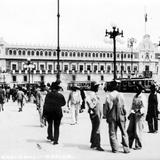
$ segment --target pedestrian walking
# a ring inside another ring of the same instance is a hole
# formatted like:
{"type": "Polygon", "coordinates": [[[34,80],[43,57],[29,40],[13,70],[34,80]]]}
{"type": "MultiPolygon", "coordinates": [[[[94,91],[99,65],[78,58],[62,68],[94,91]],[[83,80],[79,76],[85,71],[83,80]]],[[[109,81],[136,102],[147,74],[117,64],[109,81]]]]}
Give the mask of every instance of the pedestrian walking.
{"type": "Polygon", "coordinates": [[[60,88],[59,83],[55,82],[53,82],[51,86],[51,91],[47,93],[45,100],[43,111],[43,115],[46,119],[48,123],[47,133],[48,133],[47,139],[53,141],[53,145],[58,144],[59,136],[59,129],[61,121],[63,115],[62,112],[62,108],[60,108],[66,104],[66,102],[64,96],[60,93],[58,92],[61,87],[60,88]],[[53,135],[52,126],[54,123],[54,133],[53,135]]]}
{"type": "Polygon", "coordinates": [[[39,113],[40,123],[40,127],[44,127],[45,125],[45,120],[43,116],[43,111],[44,101],[47,94],[47,91],[45,90],[45,86],[39,86],[38,88],[37,86],[36,92],[35,99],[37,107],[38,113],[39,113]]]}
{"type": "Polygon", "coordinates": [[[6,101],[8,102],[10,99],[10,87],[8,86],[6,86],[6,101]]]}
{"type": "Polygon", "coordinates": [[[71,118],[72,120],[71,125],[74,125],[78,123],[78,119],[81,103],[82,105],[82,99],[79,91],[76,86],[72,86],[71,89],[71,91],[68,98],[67,105],[71,112],[71,118]]]}
{"type": "Polygon", "coordinates": [[[3,108],[5,101],[5,93],[2,86],[0,86],[0,112],[3,111],[4,111],[4,106],[3,108]]]}
{"type": "Polygon", "coordinates": [[[23,109],[25,96],[24,97],[24,93],[21,87],[18,87],[17,97],[16,95],[17,99],[17,102],[19,107],[19,111],[20,113],[23,109]]]}
{"type": "Polygon", "coordinates": [[[147,111],[146,120],[148,123],[149,133],[157,133],[158,131],[158,116],[160,109],[160,97],[158,93],[156,91],[156,87],[153,83],[151,86],[151,90],[148,98],[148,107],[147,111]]]}
{"type": "Polygon", "coordinates": [[[142,92],[144,89],[142,85],[141,84],[137,84],[136,89],[136,94],[133,98],[131,109],[130,113],[128,117],[129,121],[129,125],[127,131],[129,139],[129,146],[131,149],[134,141],[135,141],[135,150],[138,150],[142,148],[142,137],[144,125],[144,123],[146,112],[146,100],[147,100],[145,96],[142,92]]]}
{"type": "Polygon", "coordinates": [[[126,111],[125,107],[124,98],[122,94],[123,93],[118,92],[117,82],[116,81],[112,81],[109,88],[110,90],[110,92],[107,92],[106,98],[104,106],[105,109],[104,109],[109,129],[109,135],[110,143],[112,150],[113,154],[114,153],[118,152],[119,148],[119,146],[117,136],[117,130],[119,127],[121,134],[122,138],[122,142],[121,142],[123,146],[124,153],[128,153],[130,152],[129,147],[127,133],[125,128],[126,124],[126,111]]]}
{"type": "Polygon", "coordinates": [[[88,110],[88,111],[90,118],[92,126],[90,140],[91,145],[90,148],[95,149],[99,151],[103,151],[105,150],[101,147],[100,140],[101,142],[100,133],[100,126],[102,118],[103,110],[102,104],[100,98],[97,93],[98,92],[99,84],[95,83],[97,82],[93,82],[91,83],[91,87],[90,91],[86,91],[86,104],[87,104],[89,109],[88,110]]]}

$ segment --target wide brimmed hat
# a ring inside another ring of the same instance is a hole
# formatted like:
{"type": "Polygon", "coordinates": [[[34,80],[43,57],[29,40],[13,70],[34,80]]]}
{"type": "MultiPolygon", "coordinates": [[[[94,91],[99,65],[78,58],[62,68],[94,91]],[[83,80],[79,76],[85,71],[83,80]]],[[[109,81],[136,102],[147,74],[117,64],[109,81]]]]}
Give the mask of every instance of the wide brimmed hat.
{"type": "Polygon", "coordinates": [[[51,90],[55,90],[53,89],[58,90],[62,89],[62,87],[61,87],[59,82],[57,81],[54,82],[53,81],[50,87],[51,90]]]}

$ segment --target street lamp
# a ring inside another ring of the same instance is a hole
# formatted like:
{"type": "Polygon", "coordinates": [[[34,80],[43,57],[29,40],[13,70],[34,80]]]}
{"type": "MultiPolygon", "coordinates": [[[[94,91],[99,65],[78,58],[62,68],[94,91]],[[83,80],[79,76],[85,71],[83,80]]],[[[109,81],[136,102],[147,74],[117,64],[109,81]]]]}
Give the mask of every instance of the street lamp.
{"type": "Polygon", "coordinates": [[[57,0],[57,77],[56,77],[58,82],[59,80],[60,82],[60,67],[59,63],[60,51],[60,43],[59,45],[60,40],[59,29],[60,24],[59,21],[60,17],[59,8],[59,0],[57,0]]]}
{"type": "Polygon", "coordinates": [[[106,29],[106,35],[104,36],[108,36],[109,34],[110,38],[114,39],[113,40],[113,46],[114,60],[114,79],[115,81],[117,77],[116,74],[117,70],[116,65],[116,38],[119,34],[120,35],[123,37],[123,31],[119,32],[119,28],[116,28],[116,26],[114,26],[112,27],[113,31],[108,32],[106,29]]]}
{"type": "Polygon", "coordinates": [[[23,65],[24,69],[26,69],[28,73],[28,90],[29,92],[28,99],[30,103],[31,94],[31,90],[30,85],[31,81],[30,83],[31,71],[33,71],[35,68],[35,64],[34,66],[33,61],[32,63],[30,58],[28,58],[26,63],[23,65]]]}
{"type": "Polygon", "coordinates": [[[135,38],[132,38],[128,39],[128,47],[131,48],[131,73],[133,70],[133,44],[136,43],[136,39],[135,38]]]}

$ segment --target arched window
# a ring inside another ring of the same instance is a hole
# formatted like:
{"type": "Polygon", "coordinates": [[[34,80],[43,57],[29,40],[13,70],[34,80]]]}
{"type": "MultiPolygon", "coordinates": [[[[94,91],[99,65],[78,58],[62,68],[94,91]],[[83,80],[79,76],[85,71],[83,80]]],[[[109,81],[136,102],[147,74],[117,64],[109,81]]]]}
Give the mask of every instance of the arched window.
{"type": "Polygon", "coordinates": [[[9,54],[12,55],[12,50],[9,50],[9,54]]]}
{"type": "Polygon", "coordinates": [[[14,49],[13,54],[16,55],[16,50],[15,51],[14,49]]]}
{"type": "Polygon", "coordinates": [[[39,56],[39,51],[36,51],[36,55],[39,56]]]}
{"type": "Polygon", "coordinates": [[[20,51],[19,49],[18,54],[21,55],[21,50],[20,51]]]}
{"type": "Polygon", "coordinates": [[[95,57],[95,53],[93,53],[93,57],[95,57]]]}
{"type": "Polygon", "coordinates": [[[46,52],[45,50],[45,56],[49,55],[48,54],[47,50],[46,52]]]}
{"type": "Polygon", "coordinates": [[[43,51],[40,51],[40,55],[43,56],[43,51]]]}
{"type": "Polygon", "coordinates": [[[128,58],[130,58],[130,54],[128,54],[128,58]]]}
{"type": "Polygon", "coordinates": [[[32,56],[34,56],[34,51],[32,51],[32,56]]]}
{"type": "Polygon", "coordinates": [[[27,54],[30,55],[30,51],[28,51],[27,54]]]}
{"type": "Polygon", "coordinates": [[[25,50],[23,50],[23,55],[25,55],[25,50]]]}
{"type": "Polygon", "coordinates": [[[67,57],[68,56],[68,52],[65,52],[65,56],[67,57]]]}

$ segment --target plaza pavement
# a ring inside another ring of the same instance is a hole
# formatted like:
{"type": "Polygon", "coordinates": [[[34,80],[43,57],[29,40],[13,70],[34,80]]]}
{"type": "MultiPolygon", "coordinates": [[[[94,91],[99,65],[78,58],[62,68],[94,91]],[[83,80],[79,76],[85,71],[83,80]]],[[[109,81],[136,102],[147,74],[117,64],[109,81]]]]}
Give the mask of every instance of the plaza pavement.
{"type": "MultiPolygon", "coordinates": [[[[132,149],[130,154],[124,154],[121,144],[117,154],[111,152],[109,141],[108,132],[108,127],[105,119],[102,120],[101,129],[101,144],[105,151],[103,152],[93,150],[88,147],[90,146],[89,139],[90,139],[91,123],[87,112],[81,113],[79,119],[79,123],[76,125],[70,125],[70,115],[65,112],[60,129],[59,145],[52,145],[52,143],[47,141],[46,138],[47,136],[46,127],[40,128],[38,113],[34,104],[30,103],[25,104],[23,112],[18,112],[18,107],[16,101],[14,104],[11,100],[10,102],[6,103],[4,107],[6,111],[0,112],[0,160],[13,160],[11,159],[20,160],[24,159],[29,160],[92,160],[160,160],[160,133],[155,134],[151,134],[147,133],[148,129],[145,122],[143,140],[143,149],[137,151],[132,149]]],[[[119,144],[121,141],[121,136],[119,130],[118,132],[119,144]]],[[[126,94],[125,96],[128,101],[128,96],[130,97],[133,95],[126,94]]]]}

